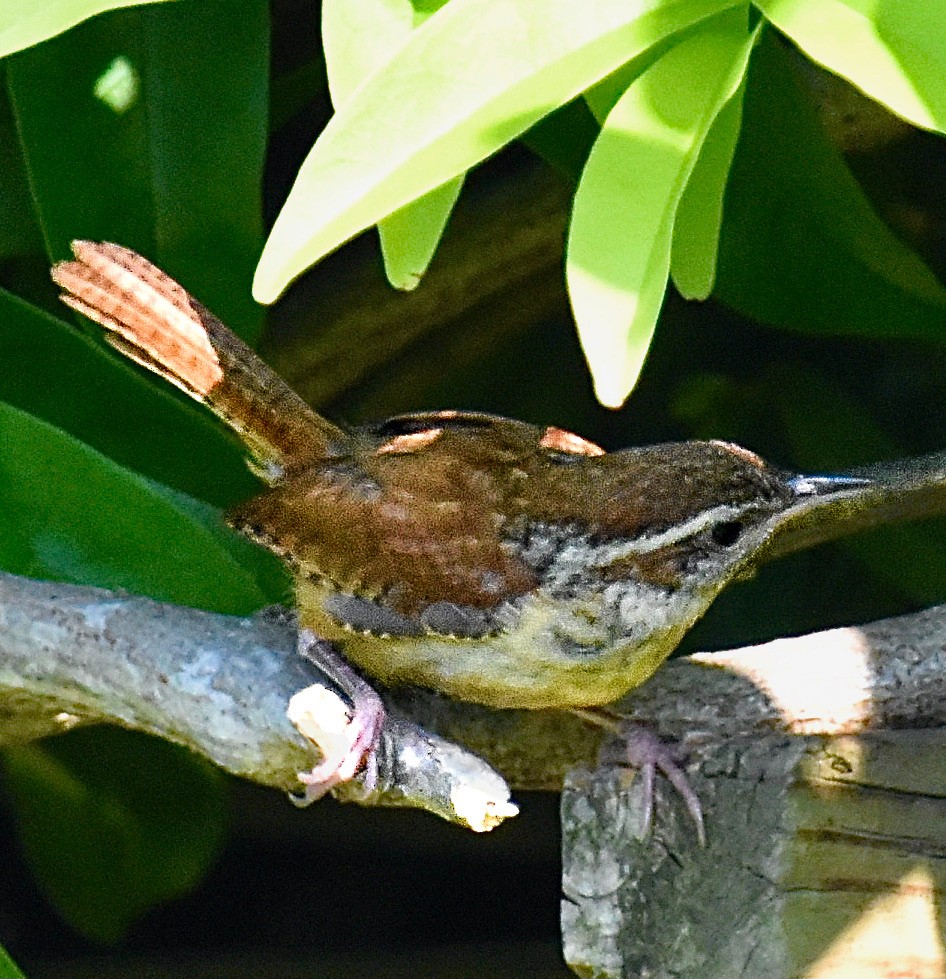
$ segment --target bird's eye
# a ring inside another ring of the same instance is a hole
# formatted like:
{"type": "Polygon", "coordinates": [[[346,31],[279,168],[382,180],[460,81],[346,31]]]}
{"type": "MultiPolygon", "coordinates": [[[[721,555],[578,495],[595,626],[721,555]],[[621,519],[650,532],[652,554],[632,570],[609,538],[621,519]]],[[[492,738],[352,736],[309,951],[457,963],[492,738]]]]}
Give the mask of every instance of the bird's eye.
{"type": "Polygon", "coordinates": [[[714,527],[711,533],[713,542],[719,546],[724,547],[729,547],[735,544],[739,539],[742,534],[744,527],[743,523],[739,521],[727,521],[719,524],[714,527]]]}

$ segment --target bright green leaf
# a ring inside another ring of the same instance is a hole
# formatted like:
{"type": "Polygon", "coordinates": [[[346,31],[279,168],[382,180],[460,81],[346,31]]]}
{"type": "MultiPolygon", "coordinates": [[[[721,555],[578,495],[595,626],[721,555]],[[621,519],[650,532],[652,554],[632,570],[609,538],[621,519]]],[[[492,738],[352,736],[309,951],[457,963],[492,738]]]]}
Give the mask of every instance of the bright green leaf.
{"type": "Polygon", "coordinates": [[[603,124],[608,115],[629,86],[674,43],[683,38],[672,37],[654,45],[592,86],[583,93],[582,97],[599,124],[603,124]]]}
{"type": "Polygon", "coordinates": [[[0,9],[0,58],[60,34],[84,20],[101,12],[146,3],[157,2],[157,0],[5,0],[0,9]]]}
{"type": "Polygon", "coordinates": [[[680,200],[705,136],[718,112],[740,86],[755,36],[747,32],[746,10],[733,10],[709,21],[672,48],[632,84],[609,115],[592,150],[576,194],[568,240],[566,275],[582,344],[590,366],[599,400],[610,406],[620,406],[635,383],[649,347],[667,283],[674,218],[680,200]]]}
{"type": "MultiPolygon", "coordinates": [[[[331,97],[337,110],[365,79],[391,59],[407,40],[414,29],[435,11],[429,10],[418,16],[410,0],[322,0],[322,36],[331,97]]],[[[457,177],[398,210],[380,222],[378,228],[386,275],[393,287],[409,291],[416,288],[433,257],[463,183],[463,177],[457,177]]]]}
{"type": "Polygon", "coordinates": [[[38,744],[6,749],[3,754],[4,774],[27,857],[41,885],[67,921],[90,938],[106,942],[117,941],[147,909],[190,891],[203,877],[223,842],[226,814],[223,780],[213,768],[182,748],[152,738],[107,728],[81,730],[38,744]]]}
{"type": "Polygon", "coordinates": [[[1,946],[0,949],[0,975],[14,979],[26,979],[25,975],[18,967],[1,946]]]}
{"type": "Polygon", "coordinates": [[[932,2],[895,0],[753,0],[761,11],[815,61],[847,79],[870,96],[917,126],[946,133],[946,5],[938,0],[932,2]]]}
{"type": "Polygon", "coordinates": [[[724,195],[741,126],[744,83],[721,110],[706,137],[677,209],[673,231],[670,265],[671,276],[678,291],[687,299],[704,300],[711,294],[715,281],[720,231],[722,225],[724,195]]]}
{"type": "Polygon", "coordinates": [[[740,5],[731,0],[593,0],[579,5],[571,0],[547,0],[533,4],[514,4],[504,0],[453,0],[415,31],[390,61],[370,76],[333,117],[305,161],[268,240],[254,279],[254,295],[262,302],[273,302],[293,278],[352,236],[474,165],[529,128],[534,122],[654,44],[718,12],[740,5]]]}
{"type": "Polygon", "coordinates": [[[393,287],[409,292],[418,286],[432,259],[463,185],[463,177],[456,177],[379,221],[378,229],[386,276],[393,287]]]}
{"type": "Polygon", "coordinates": [[[208,506],[129,471],[55,428],[0,401],[0,567],[12,573],[124,589],[166,601],[228,613],[246,614],[281,596],[272,593],[272,558],[231,532],[208,506]]]}
{"type": "Polygon", "coordinates": [[[414,27],[414,9],[410,0],[323,0],[321,23],[323,49],[332,101],[336,111],[367,78],[386,63],[409,37],[414,27]]]}

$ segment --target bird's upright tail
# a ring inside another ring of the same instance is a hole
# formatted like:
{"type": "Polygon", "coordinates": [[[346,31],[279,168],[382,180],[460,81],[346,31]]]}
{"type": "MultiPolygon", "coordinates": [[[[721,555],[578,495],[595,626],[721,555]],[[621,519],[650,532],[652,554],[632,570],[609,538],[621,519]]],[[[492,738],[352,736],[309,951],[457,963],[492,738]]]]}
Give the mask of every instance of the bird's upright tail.
{"type": "Polygon", "coordinates": [[[74,241],[72,247],[76,260],[57,263],[52,270],[52,278],[63,290],[61,300],[105,328],[107,342],[133,360],[156,373],[214,411],[243,439],[261,476],[275,483],[286,471],[340,453],[349,439],[344,432],[312,410],[245,344],[178,283],[134,251],[112,243],[74,241]]]}

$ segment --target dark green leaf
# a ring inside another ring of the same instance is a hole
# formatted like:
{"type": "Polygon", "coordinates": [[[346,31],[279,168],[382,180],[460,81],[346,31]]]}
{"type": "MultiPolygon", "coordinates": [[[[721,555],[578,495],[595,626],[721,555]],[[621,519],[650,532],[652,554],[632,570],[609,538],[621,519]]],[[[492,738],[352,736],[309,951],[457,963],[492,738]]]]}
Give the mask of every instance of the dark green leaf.
{"type": "Polygon", "coordinates": [[[522,142],[572,183],[577,184],[591,148],[601,129],[582,97],[568,103],[544,117],[520,137],[522,142]]]}
{"type": "Polygon", "coordinates": [[[251,495],[259,485],[246,469],[242,447],[206,411],[155,378],[134,367],[110,350],[66,323],[0,289],[0,398],[61,428],[130,469],[221,506],[251,495]]]}
{"type": "Polygon", "coordinates": [[[769,34],[754,56],[744,105],[742,134],[732,167],[725,208],[715,296],[742,312],[762,322],[823,334],[904,337],[946,340],[946,293],[920,259],[880,220],[838,152],[829,143],[795,82],[788,59],[778,40],[769,34]]]}
{"type": "Polygon", "coordinates": [[[12,111],[5,91],[3,65],[0,63],[0,257],[4,258],[40,251],[43,245],[42,238],[33,213],[29,188],[12,111]]]}
{"type": "Polygon", "coordinates": [[[37,744],[6,749],[3,754],[6,782],[28,859],[41,885],[66,920],[85,935],[101,942],[116,942],[146,910],[190,891],[202,878],[221,847],[225,825],[224,782],[217,772],[188,751],[165,742],[113,728],[81,730],[37,744]]]}
{"type": "MultiPolygon", "coordinates": [[[[874,420],[865,406],[857,403],[839,389],[830,376],[816,371],[780,368],[768,381],[782,392],[781,421],[793,447],[794,457],[802,461],[809,470],[823,471],[838,467],[825,455],[827,446],[833,454],[841,450],[856,460],[891,459],[903,454],[895,442],[874,420]],[[812,390],[819,392],[816,398],[811,397],[812,390]]],[[[881,582],[888,592],[915,603],[919,607],[942,601],[946,590],[946,523],[939,520],[908,523],[854,536],[845,541],[845,547],[859,558],[876,581],[881,582]]]]}
{"type": "Polygon", "coordinates": [[[268,7],[264,0],[182,0],[178,3],[111,12],[8,59],[7,79],[39,219],[53,257],[64,257],[69,240],[78,237],[111,239],[138,249],[181,280],[243,336],[256,338],[263,316],[249,296],[248,284],[262,241],[260,189],[268,118],[268,7]]]}
{"type": "Polygon", "coordinates": [[[129,471],[61,431],[6,404],[0,403],[0,558],[0,567],[17,574],[125,589],[171,602],[236,614],[247,613],[284,596],[287,587],[274,585],[273,557],[256,548],[251,562],[246,544],[220,522],[208,520],[206,506],[129,471]]]}

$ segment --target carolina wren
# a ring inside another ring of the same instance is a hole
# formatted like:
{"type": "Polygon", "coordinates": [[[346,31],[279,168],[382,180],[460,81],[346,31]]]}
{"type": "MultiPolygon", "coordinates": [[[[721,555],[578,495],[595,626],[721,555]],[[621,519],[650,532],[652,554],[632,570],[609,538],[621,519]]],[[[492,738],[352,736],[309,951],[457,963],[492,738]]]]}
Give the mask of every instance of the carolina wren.
{"type": "Polygon", "coordinates": [[[607,452],[573,433],[479,413],[448,411],[408,414],[356,429],[341,428],[318,415],[212,314],[160,270],[135,253],[118,245],[77,241],[74,261],[59,263],[52,272],[66,303],[105,327],[110,344],[214,410],[243,440],[268,490],[228,514],[232,525],[283,558],[295,576],[301,624],[336,644],[363,672],[388,684],[417,684],[498,708],[579,708],[607,704],[648,678],[729,581],[747,569],[780,515],[812,497],[846,492],[864,479],[794,476],[745,449],[722,441],[692,441],[607,452]]]}

